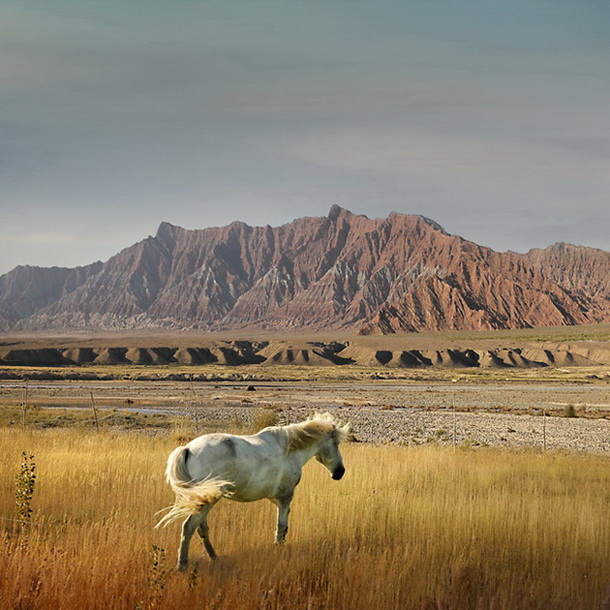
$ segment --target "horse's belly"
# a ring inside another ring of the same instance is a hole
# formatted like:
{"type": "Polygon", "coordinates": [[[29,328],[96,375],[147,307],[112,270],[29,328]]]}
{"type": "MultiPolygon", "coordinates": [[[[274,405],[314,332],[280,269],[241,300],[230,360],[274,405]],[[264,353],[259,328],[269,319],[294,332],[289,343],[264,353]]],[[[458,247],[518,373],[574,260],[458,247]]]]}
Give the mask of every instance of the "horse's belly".
{"type": "Polygon", "coordinates": [[[254,494],[235,493],[227,497],[228,499],[233,501],[245,503],[250,502],[257,501],[263,499],[272,497],[272,494],[262,494],[258,493],[254,494]]]}
{"type": "Polygon", "coordinates": [[[275,484],[268,483],[258,484],[236,485],[228,499],[239,502],[250,502],[262,499],[274,497],[275,493],[275,484]]]}

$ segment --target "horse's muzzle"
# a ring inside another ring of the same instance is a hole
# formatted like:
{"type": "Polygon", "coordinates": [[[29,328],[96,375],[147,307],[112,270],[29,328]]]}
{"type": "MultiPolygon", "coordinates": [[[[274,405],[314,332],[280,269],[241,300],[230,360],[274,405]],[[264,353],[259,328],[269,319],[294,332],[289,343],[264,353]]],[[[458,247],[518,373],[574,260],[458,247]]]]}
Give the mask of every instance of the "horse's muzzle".
{"type": "Polygon", "coordinates": [[[335,480],[340,480],[343,476],[345,472],[345,468],[342,464],[334,470],[332,474],[332,479],[335,480]]]}

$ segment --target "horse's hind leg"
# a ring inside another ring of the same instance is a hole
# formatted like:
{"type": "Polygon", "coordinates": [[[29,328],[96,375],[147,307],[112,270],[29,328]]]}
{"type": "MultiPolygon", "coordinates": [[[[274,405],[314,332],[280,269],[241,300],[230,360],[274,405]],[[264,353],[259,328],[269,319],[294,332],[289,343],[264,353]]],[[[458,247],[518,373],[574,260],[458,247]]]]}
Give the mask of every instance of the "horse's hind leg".
{"type": "Polygon", "coordinates": [[[178,558],[177,569],[181,571],[186,570],[188,562],[189,547],[191,539],[193,535],[207,515],[207,511],[201,511],[191,515],[183,522],[182,531],[178,558]]]}
{"type": "Polygon", "coordinates": [[[202,510],[200,514],[203,514],[203,519],[201,523],[198,527],[198,532],[202,540],[206,550],[209,556],[212,560],[216,560],[217,556],[215,551],[210,541],[209,536],[209,530],[207,520],[207,515],[209,511],[212,507],[212,505],[208,505],[202,510]]]}

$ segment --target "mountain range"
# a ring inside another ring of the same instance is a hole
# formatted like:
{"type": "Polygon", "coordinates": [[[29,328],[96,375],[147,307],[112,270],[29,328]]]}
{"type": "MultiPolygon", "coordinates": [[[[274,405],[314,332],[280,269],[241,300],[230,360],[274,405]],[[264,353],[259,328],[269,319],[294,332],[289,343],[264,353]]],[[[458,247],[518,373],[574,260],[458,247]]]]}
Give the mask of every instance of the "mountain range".
{"type": "Polygon", "coordinates": [[[333,205],[328,216],[303,218],[278,227],[252,227],[238,221],[224,227],[188,230],[163,222],[156,233],[103,262],[75,268],[19,266],[0,277],[0,331],[34,331],[155,328],[218,330],[258,329],[276,331],[304,330],[317,331],[342,329],[367,334],[446,330],[475,330],[556,326],[610,322],[610,252],[562,243],[524,253],[501,253],[448,233],[434,221],[421,216],[392,213],[388,218],[370,219],[333,205]]]}

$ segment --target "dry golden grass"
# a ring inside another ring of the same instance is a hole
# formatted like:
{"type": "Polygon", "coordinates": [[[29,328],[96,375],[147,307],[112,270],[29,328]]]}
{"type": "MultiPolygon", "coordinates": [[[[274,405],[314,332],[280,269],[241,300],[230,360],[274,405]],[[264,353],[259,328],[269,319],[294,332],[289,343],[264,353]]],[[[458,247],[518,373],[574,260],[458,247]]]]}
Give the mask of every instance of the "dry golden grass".
{"type": "Polygon", "coordinates": [[[603,457],[444,449],[436,447],[344,446],[347,477],[335,483],[317,463],[308,464],[294,501],[287,546],[279,549],[272,544],[275,511],[269,502],[240,505],[225,500],[210,515],[211,537],[221,557],[214,565],[202,556],[202,546],[195,540],[191,549],[192,566],[186,575],[174,572],[179,526],[154,531],[155,513],[173,500],[162,478],[166,456],[175,444],[171,439],[133,434],[115,434],[56,429],[42,431],[0,428],[0,597],[7,608],[67,609],[150,608],[499,608],[598,608],[610,583],[609,460],[603,457]],[[15,482],[23,451],[34,454],[37,475],[31,526],[19,528],[15,522],[15,482]]]}

